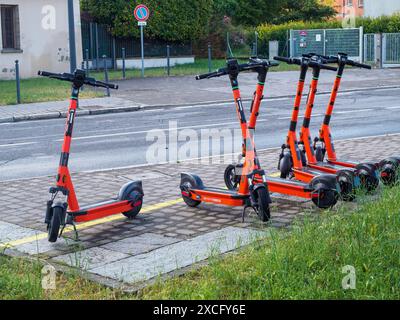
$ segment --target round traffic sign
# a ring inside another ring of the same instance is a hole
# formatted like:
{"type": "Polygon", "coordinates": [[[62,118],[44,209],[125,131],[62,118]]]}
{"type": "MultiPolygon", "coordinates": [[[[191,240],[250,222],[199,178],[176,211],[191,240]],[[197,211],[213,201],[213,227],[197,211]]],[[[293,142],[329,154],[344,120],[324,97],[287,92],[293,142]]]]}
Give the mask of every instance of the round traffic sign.
{"type": "Polygon", "coordinates": [[[145,5],[141,4],[137,6],[134,11],[134,14],[137,21],[142,22],[147,21],[150,15],[150,12],[147,6],[145,5]]]}

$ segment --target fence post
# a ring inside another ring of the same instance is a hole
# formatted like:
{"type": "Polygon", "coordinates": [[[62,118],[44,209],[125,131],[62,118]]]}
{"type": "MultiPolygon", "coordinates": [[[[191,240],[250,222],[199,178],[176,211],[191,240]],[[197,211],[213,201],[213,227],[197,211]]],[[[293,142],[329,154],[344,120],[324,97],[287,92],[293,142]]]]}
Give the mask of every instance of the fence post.
{"type": "Polygon", "coordinates": [[[124,48],[122,48],[122,67],[123,79],[127,78],[126,77],[126,61],[125,63],[126,55],[126,49],[124,48]]]}
{"type": "Polygon", "coordinates": [[[212,66],[212,49],[211,44],[208,44],[208,66],[209,72],[211,72],[212,66]]]}
{"type": "Polygon", "coordinates": [[[259,32],[255,31],[255,49],[254,47],[255,52],[255,56],[258,57],[258,33],[259,32]]]}
{"type": "Polygon", "coordinates": [[[290,33],[290,39],[289,37],[290,41],[289,39],[290,45],[290,57],[294,57],[294,42],[293,35],[293,31],[291,28],[290,33]]]}
{"type": "Polygon", "coordinates": [[[19,64],[19,60],[17,60],[15,61],[15,65],[16,83],[16,90],[17,100],[17,104],[20,104],[21,102],[20,85],[20,75],[19,64]]]}
{"type": "Polygon", "coordinates": [[[99,69],[99,43],[98,39],[99,41],[98,29],[98,25],[96,22],[95,27],[95,35],[96,51],[96,68],[98,72],[99,69]]]}
{"type": "Polygon", "coordinates": [[[167,75],[170,76],[170,45],[167,45],[167,75]]]}
{"type": "Polygon", "coordinates": [[[89,49],[86,49],[85,52],[86,68],[86,75],[89,76],[89,49]]]}
{"type": "Polygon", "coordinates": [[[359,55],[360,63],[362,63],[364,62],[363,49],[364,31],[363,26],[360,26],[359,31],[360,36],[359,39],[359,55]]]}
{"type": "Polygon", "coordinates": [[[327,33],[326,29],[323,29],[323,55],[325,55],[326,57],[327,53],[327,48],[326,50],[327,44],[327,36],[326,38],[327,33]]]}
{"type": "MultiPolygon", "coordinates": [[[[108,83],[109,81],[108,75],[107,62],[107,56],[105,55],[101,56],[103,57],[104,65],[105,78],[105,82],[108,83]]],[[[107,90],[107,96],[110,97],[110,88],[107,87],[106,92],[107,90]]]]}
{"type": "Polygon", "coordinates": [[[377,34],[375,34],[375,45],[374,49],[375,57],[375,64],[377,68],[383,68],[383,37],[381,33],[377,34]]]}
{"type": "Polygon", "coordinates": [[[115,37],[113,37],[112,42],[112,47],[113,63],[113,67],[116,72],[117,69],[117,65],[116,48],[116,41],[115,37]]]}

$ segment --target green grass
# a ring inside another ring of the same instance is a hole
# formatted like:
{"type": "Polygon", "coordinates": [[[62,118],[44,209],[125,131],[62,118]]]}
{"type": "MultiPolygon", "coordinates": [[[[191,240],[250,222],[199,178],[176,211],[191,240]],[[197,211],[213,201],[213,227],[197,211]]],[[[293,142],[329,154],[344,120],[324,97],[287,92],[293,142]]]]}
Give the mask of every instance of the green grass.
{"type": "MultiPolygon", "coordinates": [[[[52,101],[56,101],[68,99],[70,92],[70,84],[59,81],[43,78],[34,78],[30,79],[25,79],[21,81],[21,103],[28,103],[52,101]]],[[[177,65],[171,68],[171,76],[186,76],[195,75],[208,72],[208,59],[196,59],[194,64],[177,65]]],[[[4,81],[0,81],[0,106],[16,104],[16,85],[14,80],[4,81]]],[[[162,77],[167,76],[167,68],[150,68],[145,70],[145,77],[162,77]]],[[[90,98],[104,96],[104,90],[99,89],[97,90],[87,90],[81,93],[81,98],[90,98]]],[[[121,69],[117,71],[109,70],[109,81],[123,80],[121,69]]],[[[126,73],[126,79],[137,78],[141,76],[141,70],[137,69],[129,69],[126,73]]],[[[279,67],[270,69],[276,71],[280,71],[297,70],[298,68],[282,63],[279,67]]],[[[212,67],[212,71],[225,66],[225,60],[213,60],[212,67]]],[[[99,80],[104,80],[104,72],[92,72],[89,74],[99,80]]]]}
{"type": "MultiPolygon", "coordinates": [[[[26,103],[43,102],[50,101],[65,100],[69,98],[71,89],[70,88],[70,84],[55,80],[42,78],[35,78],[31,79],[27,79],[21,80],[21,102],[26,103]]],[[[12,81],[0,81],[0,105],[9,105],[16,104],[16,86],[15,81],[11,80],[12,81]]],[[[81,93],[82,98],[90,98],[104,95],[104,91],[99,90],[97,91],[87,90],[81,93]]]]}
{"type": "Polygon", "coordinates": [[[141,298],[150,299],[400,299],[400,186],[390,190],[385,190],[381,200],[367,202],[354,212],[350,213],[341,208],[337,214],[325,213],[313,222],[305,220],[290,232],[276,231],[269,240],[249,247],[236,255],[232,255],[224,259],[218,259],[199,271],[192,272],[184,277],[155,285],[144,292],[141,298]],[[356,290],[343,290],[342,285],[343,274],[341,269],[347,265],[354,266],[356,270],[356,290]]]}
{"type": "MultiPolygon", "coordinates": [[[[170,74],[172,76],[187,76],[196,75],[209,72],[208,59],[196,59],[194,64],[184,64],[178,65],[171,67],[170,74]]],[[[161,68],[151,68],[145,69],[145,77],[162,77],[167,76],[167,68],[163,67],[161,68]]],[[[271,71],[289,71],[298,70],[298,67],[281,63],[279,67],[271,68],[271,71]]],[[[141,69],[130,69],[126,71],[126,79],[129,79],[141,77],[141,69]]],[[[122,70],[115,71],[110,69],[109,73],[109,77],[110,81],[122,80],[122,70]]],[[[211,70],[214,71],[217,69],[222,68],[226,66],[226,59],[219,59],[217,60],[213,60],[211,70]]],[[[99,79],[100,80],[104,80],[104,72],[91,72],[91,75],[99,79]]],[[[246,60],[240,60],[240,62],[245,63],[248,61],[246,60]]]]}
{"type": "Polygon", "coordinates": [[[78,274],[65,274],[58,277],[57,285],[58,289],[54,291],[43,291],[40,286],[41,276],[41,264],[0,256],[0,299],[238,299],[400,299],[400,187],[384,190],[380,200],[366,202],[353,212],[346,211],[345,206],[336,212],[327,212],[313,219],[299,220],[291,232],[274,231],[270,239],[249,246],[237,253],[225,257],[213,258],[209,265],[179,278],[157,283],[137,295],[126,294],[99,286],[81,278],[78,274]],[[347,265],[354,266],[356,273],[356,290],[346,290],[342,289],[342,268],[347,265]]]}

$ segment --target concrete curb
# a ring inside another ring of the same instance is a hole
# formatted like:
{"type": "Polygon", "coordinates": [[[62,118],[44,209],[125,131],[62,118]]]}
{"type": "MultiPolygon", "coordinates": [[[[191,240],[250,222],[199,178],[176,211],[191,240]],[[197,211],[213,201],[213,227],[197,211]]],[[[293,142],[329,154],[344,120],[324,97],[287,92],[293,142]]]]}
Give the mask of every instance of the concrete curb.
{"type": "MultiPolygon", "coordinates": [[[[95,115],[99,115],[117,113],[123,113],[134,112],[144,110],[160,109],[178,107],[203,106],[201,105],[219,104],[230,103],[233,101],[232,100],[223,100],[199,102],[195,103],[175,104],[151,105],[134,106],[111,108],[105,108],[89,110],[81,109],[83,110],[78,110],[77,115],[79,117],[95,115]]],[[[66,118],[66,113],[55,111],[39,114],[26,115],[0,118],[0,123],[8,123],[28,121],[43,120],[66,118]]],[[[384,86],[380,87],[374,87],[356,88],[340,91],[343,93],[359,92],[373,90],[396,89],[400,88],[400,86],[384,86]]],[[[265,98],[267,100],[291,98],[295,95],[282,95],[273,97],[265,98]]],[[[317,94],[322,95],[330,94],[332,91],[322,91],[317,94]]],[[[246,102],[253,100],[250,98],[244,98],[243,101],[246,102]]],[[[309,94],[303,94],[303,96],[307,96],[309,94]]]]}

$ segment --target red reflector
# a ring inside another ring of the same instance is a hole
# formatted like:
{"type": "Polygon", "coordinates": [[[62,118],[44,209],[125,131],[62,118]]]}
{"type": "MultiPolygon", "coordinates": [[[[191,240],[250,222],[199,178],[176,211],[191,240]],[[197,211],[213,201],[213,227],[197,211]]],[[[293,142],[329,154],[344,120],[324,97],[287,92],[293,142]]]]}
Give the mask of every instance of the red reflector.
{"type": "Polygon", "coordinates": [[[182,190],[182,195],[186,197],[189,197],[189,194],[187,192],[183,191],[182,190]]]}
{"type": "Polygon", "coordinates": [[[136,207],[140,206],[141,204],[142,206],[142,201],[140,200],[136,202],[135,202],[133,206],[136,207]]]}

